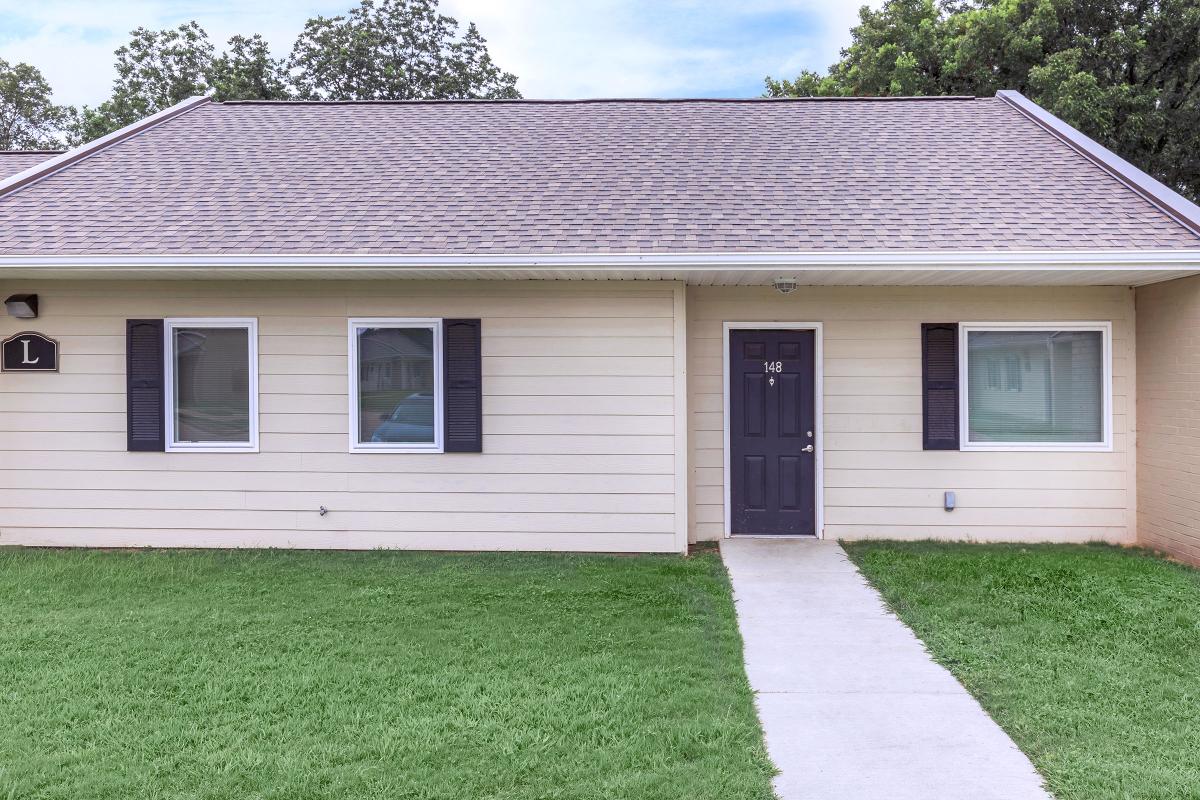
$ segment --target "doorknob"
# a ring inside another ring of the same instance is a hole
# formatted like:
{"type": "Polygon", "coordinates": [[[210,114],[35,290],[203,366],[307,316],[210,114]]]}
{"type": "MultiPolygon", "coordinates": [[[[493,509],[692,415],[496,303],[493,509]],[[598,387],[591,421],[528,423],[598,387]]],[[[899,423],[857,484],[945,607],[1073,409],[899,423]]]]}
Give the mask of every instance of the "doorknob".
{"type": "Polygon", "coordinates": [[[814,445],[810,444],[808,445],[802,449],[803,452],[810,453],[814,452],[814,445]]]}

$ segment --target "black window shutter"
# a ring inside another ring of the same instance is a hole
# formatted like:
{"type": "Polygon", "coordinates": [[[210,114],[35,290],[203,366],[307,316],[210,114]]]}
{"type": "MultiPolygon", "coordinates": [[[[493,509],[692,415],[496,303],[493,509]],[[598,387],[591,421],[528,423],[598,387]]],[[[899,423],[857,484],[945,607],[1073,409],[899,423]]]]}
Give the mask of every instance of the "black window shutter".
{"type": "Polygon", "coordinates": [[[923,446],[925,450],[956,450],[960,449],[959,436],[959,390],[958,323],[923,323],[922,328],[923,391],[923,446]]]}
{"type": "Polygon", "coordinates": [[[127,450],[132,451],[165,451],[164,368],[164,322],[160,319],[131,319],[126,321],[127,415],[127,450]]]}
{"type": "Polygon", "coordinates": [[[443,324],[443,360],[444,452],[482,452],[482,372],[481,349],[481,319],[444,319],[443,324]]]}

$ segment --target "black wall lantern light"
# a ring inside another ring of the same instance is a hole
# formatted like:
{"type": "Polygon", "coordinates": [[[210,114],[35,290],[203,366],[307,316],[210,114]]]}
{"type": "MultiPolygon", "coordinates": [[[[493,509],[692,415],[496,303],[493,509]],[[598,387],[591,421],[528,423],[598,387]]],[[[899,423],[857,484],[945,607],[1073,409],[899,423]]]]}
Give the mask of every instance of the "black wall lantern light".
{"type": "Polygon", "coordinates": [[[38,296],[35,294],[17,294],[8,297],[5,301],[6,312],[11,316],[20,319],[34,319],[38,317],[38,296]]]}

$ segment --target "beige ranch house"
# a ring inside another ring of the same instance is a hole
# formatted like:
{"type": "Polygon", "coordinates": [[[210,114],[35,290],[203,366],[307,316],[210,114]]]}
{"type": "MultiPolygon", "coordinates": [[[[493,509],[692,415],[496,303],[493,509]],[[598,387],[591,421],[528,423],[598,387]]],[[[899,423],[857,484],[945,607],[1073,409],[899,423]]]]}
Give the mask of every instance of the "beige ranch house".
{"type": "Polygon", "coordinates": [[[0,291],[9,312],[0,318],[0,545],[355,548],[684,552],[690,542],[745,536],[1139,543],[1200,562],[1200,209],[1013,91],[986,98],[500,102],[292,103],[188,101],[71,152],[0,154],[0,291]]]}

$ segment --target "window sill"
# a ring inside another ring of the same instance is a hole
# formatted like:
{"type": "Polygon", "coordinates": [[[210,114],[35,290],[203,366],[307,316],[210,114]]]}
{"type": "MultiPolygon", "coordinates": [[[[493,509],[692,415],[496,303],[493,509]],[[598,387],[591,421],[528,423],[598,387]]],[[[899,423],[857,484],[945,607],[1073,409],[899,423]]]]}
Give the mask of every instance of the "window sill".
{"type": "Polygon", "coordinates": [[[991,443],[987,444],[962,444],[960,451],[969,452],[1113,452],[1113,447],[1111,443],[1084,444],[1040,444],[1018,443],[991,443]]]}
{"type": "Polygon", "coordinates": [[[440,446],[412,446],[408,447],[386,446],[379,446],[375,447],[359,445],[350,447],[348,452],[352,454],[441,454],[445,450],[440,446]]]}
{"type": "Polygon", "coordinates": [[[191,445],[181,444],[175,444],[165,446],[165,452],[172,453],[257,453],[261,451],[258,445],[229,445],[225,446],[204,444],[191,445]]]}

